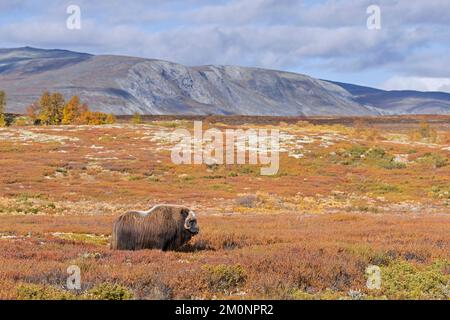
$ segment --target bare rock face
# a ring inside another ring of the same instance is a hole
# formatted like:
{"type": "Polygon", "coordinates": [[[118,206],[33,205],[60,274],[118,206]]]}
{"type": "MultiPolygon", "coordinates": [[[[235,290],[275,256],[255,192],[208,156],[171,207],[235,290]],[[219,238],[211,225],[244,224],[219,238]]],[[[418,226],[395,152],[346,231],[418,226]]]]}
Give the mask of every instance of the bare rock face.
{"type": "Polygon", "coordinates": [[[62,92],[65,96],[78,95],[94,110],[119,114],[132,114],[136,112],[144,114],[221,114],[282,116],[315,115],[376,115],[382,113],[421,113],[422,109],[436,113],[450,113],[450,94],[443,93],[437,97],[420,96],[420,103],[411,108],[404,106],[416,100],[409,95],[395,95],[396,101],[389,100],[388,95],[393,93],[378,90],[376,96],[370,87],[365,90],[354,90],[354,86],[320,80],[304,75],[279,71],[231,66],[211,66],[189,67],[165,61],[119,56],[98,56],[61,50],[44,50],[25,47],[16,49],[0,49],[0,89],[5,90],[8,96],[8,112],[22,113],[30,103],[37,99],[45,90],[62,92]]]}

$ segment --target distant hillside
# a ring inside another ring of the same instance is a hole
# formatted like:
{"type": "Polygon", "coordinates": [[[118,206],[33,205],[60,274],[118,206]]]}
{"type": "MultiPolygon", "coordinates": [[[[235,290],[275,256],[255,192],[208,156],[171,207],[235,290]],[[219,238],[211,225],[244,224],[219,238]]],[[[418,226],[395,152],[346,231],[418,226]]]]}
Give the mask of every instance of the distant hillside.
{"type": "Polygon", "coordinates": [[[62,50],[47,50],[25,47],[14,49],[0,49],[0,88],[8,93],[8,111],[20,113],[45,90],[62,92],[65,96],[78,95],[95,110],[127,115],[137,112],[144,114],[229,115],[305,116],[326,115],[344,115],[348,116],[375,115],[386,113],[429,113],[450,114],[450,93],[391,92],[316,79],[305,75],[272,70],[231,66],[207,66],[189,67],[166,61],[121,56],[93,55],[62,50]]]}
{"type": "Polygon", "coordinates": [[[336,82],[331,82],[342,87],[353,95],[355,100],[361,104],[371,106],[390,113],[401,114],[450,114],[450,93],[440,92],[434,92],[404,91],[387,91],[366,87],[355,85],[336,82]]]}

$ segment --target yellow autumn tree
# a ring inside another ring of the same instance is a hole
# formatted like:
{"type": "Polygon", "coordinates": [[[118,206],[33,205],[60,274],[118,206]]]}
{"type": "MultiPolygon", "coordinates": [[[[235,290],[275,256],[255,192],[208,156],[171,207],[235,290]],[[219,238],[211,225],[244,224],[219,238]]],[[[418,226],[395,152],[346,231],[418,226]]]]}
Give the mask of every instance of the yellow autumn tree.
{"type": "Polygon", "coordinates": [[[6,121],[4,113],[5,108],[6,104],[6,95],[4,91],[0,91],[0,127],[2,127],[6,126],[6,121]]]}
{"type": "Polygon", "coordinates": [[[140,124],[142,123],[142,119],[140,114],[136,112],[137,113],[134,113],[132,120],[133,123],[136,124],[140,124]]]}
{"type": "Polygon", "coordinates": [[[52,124],[56,125],[61,124],[63,116],[63,110],[65,105],[65,101],[64,96],[60,93],[56,92],[51,95],[51,102],[52,120],[52,124]]]}
{"type": "Polygon", "coordinates": [[[41,97],[39,103],[41,111],[39,115],[39,118],[42,124],[49,125],[56,125],[61,124],[65,102],[64,98],[62,94],[57,92],[50,94],[47,90],[41,97]]]}
{"type": "Polygon", "coordinates": [[[102,125],[108,123],[108,115],[104,113],[100,112],[96,112],[90,111],[87,108],[87,111],[83,112],[78,119],[77,123],[79,124],[90,125],[102,125]]]}
{"type": "Polygon", "coordinates": [[[92,112],[91,115],[90,123],[88,124],[95,125],[99,125],[106,124],[107,119],[108,115],[104,113],[100,112],[92,112]]]}
{"type": "Polygon", "coordinates": [[[96,112],[90,111],[88,105],[81,102],[79,96],[73,96],[66,104],[63,95],[57,92],[52,94],[47,91],[45,91],[38,102],[34,103],[27,108],[27,116],[36,124],[39,122],[46,125],[57,125],[61,124],[66,125],[72,124],[79,125],[93,125],[110,124],[115,123],[116,119],[114,115],[100,112],[96,112]]]}
{"type": "Polygon", "coordinates": [[[63,125],[74,124],[79,117],[81,112],[80,107],[80,100],[78,96],[73,96],[65,106],[63,110],[62,123],[63,125]]]}
{"type": "Polygon", "coordinates": [[[112,114],[108,114],[106,120],[106,124],[114,124],[116,122],[116,118],[114,114],[110,113],[112,114]]]}
{"type": "Polygon", "coordinates": [[[46,125],[50,124],[51,120],[51,96],[49,92],[45,91],[40,98],[39,102],[39,106],[40,112],[38,117],[41,123],[46,125]]]}

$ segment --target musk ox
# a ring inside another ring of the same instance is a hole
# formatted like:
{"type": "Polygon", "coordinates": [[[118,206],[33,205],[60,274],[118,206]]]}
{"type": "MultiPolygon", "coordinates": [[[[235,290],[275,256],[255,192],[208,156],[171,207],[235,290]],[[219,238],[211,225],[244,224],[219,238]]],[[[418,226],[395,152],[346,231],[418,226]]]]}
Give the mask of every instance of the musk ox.
{"type": "Polygon", "coordinates": [[[194,235],[198,234],[199,230],[195,213],[187,207],[171,205],[158,205],[147,211],[138,211],[125,213],[118,217],[114,223],[111,242],[111,248],[114,250],[138,250],[145,249],[176,250],[191,239],[194,235]]]}

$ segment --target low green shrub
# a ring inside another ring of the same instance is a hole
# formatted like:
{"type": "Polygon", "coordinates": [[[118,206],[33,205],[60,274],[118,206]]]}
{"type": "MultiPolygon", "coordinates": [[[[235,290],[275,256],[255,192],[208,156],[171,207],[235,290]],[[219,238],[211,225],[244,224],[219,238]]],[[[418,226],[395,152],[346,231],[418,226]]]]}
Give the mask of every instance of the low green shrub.
{"type": "Polygon", "coordinates": [[[448,158],[436,153],[426,153],[421,157],[416,160],[420,163],[423,163],[431,165],[435,168],[440,168],[448,165],[448,158]]]}
{"type": "Polygon", "coordinates": [[[382,284],[380,293],[390,299],[446,299],[450,298],[450,275],[448,271],[450,267],[450,261],[437,261],[431,265],[426,267],[415,265],[411,263],[403,261],[398,261],[387,266],[381,267],[382,284]]]}
{"type": "Polygon", "coordinates": [[[50,286],[46,285],[30,284],[22,284],[17,287],[17,298],[21,300],[74,300],[78,299],[78,296],[65,290],[50,286]]]}
{"type": "Polygon", "coordinates": [[[85,292],[70,292],[66,290],[47,285],[33,284],[22,284],[17,287],[17,298],[21,300],[130,300],[134,298],[133,293],[127,288],[117,284],[102,283],[85,292]]]}
{"type": "Polygon", "coordinates": [[[98,285],[87,291],[85,295],[87,299],[100,300],[130,300],[134,298],[133,294],[130,290],[123,286],[117,284],[103,283],[98,285]]]}
{"type": "Polygon", "coordinates": [[[205,273],[205,279],[209,288],[214,291],[228,291],[236,288],[244,284],[246,280],[246,273],[244,269],[241,265],[237,264],[238,265],[204,265],[202,268],[205,273]]]}

